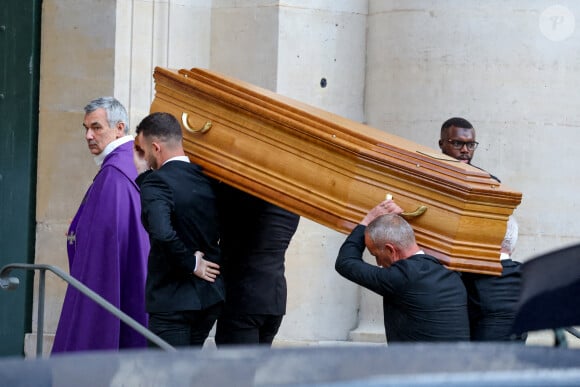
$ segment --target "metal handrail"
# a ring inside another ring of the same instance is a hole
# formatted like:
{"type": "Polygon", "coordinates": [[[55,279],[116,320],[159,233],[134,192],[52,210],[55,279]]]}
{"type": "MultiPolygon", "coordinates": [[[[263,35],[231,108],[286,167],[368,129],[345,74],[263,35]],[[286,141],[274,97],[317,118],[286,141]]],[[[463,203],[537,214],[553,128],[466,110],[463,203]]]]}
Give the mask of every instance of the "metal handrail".
{"type": "Polygon", "coordinates": [[[36,350],[37,356],[42,355],[43,347],[44,311],[45,285],[45,271],[50,271],[91,299],[142,335],[150,341],[166,351],[174,352],[176,349],[135,320],[79,281],[57,267],[43,264],[28,264],[14,263],[3,266],[0,272],[0,289],[5,290],[12,290],[18,288],[20,280],[16,277],[9,277],[10,272],[14,269],[33,270],[39,270],[40,275],[39,280],[37,336],[37,346],[36,350]]]}
{"type": "Polygon", "coordinates": [[[571,334],[577,338],[580,338],[580,331],[577,329],[573,327],[569,327],[564,329],[571,334]]]}

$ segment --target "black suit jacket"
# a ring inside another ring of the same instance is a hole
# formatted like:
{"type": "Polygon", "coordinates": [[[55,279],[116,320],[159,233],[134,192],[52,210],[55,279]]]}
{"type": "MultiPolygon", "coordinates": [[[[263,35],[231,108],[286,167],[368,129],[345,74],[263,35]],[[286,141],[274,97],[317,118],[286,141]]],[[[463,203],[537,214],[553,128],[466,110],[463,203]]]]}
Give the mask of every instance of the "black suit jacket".
{"type": "Polygon", "coordinates": [[[501,180],[497,177],[487,171],[482,168],[479,167],[472,164],[469,164],[472,166],[485,172],[489,174],[491,178],[495,180],[499,183],[501,183],[501,180]]]}
{"type": "Polygon", "coordinates": [[[148,271],[146,283],[146,308],[149,313],[168,312],[204,309],[223,300],[225,295],[223,277],[219,276],[213,284],[197,277],[193,273],[195,266],[194,252],[198,250],[204,253],[204,259],[220,263],[218,217],[212,180],[202,174],[201,168],[197,165],[181,161],[170,161],[157,170],[140,176],[137,180],[141,190],[142,222],[149,235],[151,248],[148,261],[148,271]]]}
{"type": "Polygon", "coordinates": [[[383,296],[385,333],[389,342],[404,341],[446,341],[469,340],[469,327],[467,307],[467,295],[459,274],[447,269],[434,257],[424,254],[418,254],[396,262],[388,268],[383,268],[363,262],[362,255],[365,248],[364,238],[365,226],[358,225],[351,233],[340,249],[335,268],[344,277],[383,296]]]}
{"type": "Polygon", "coordinates": [[[496,276],[468,273],[463,273],[462,278],[468,293],[469,314],[471,329],[471,340],[479,341],[525,340],[527,335],[515,335],[511,334],[521,290],[521,263],[509,259],[501,261],[503,269],[501,276],[496,276]]]}
{"type": "Polygon", "coordinates": [[[224,315],[264,314],[273,315],[284,315],[286,310],[287,290],[285,275],[285,253],[299,223],[299,216],[263,200],[222,183],[218,189],[218,205],[220,213],[221,240],[220,246],[224,263],[223,272],[226,285],[226,299],[224,315]]]}

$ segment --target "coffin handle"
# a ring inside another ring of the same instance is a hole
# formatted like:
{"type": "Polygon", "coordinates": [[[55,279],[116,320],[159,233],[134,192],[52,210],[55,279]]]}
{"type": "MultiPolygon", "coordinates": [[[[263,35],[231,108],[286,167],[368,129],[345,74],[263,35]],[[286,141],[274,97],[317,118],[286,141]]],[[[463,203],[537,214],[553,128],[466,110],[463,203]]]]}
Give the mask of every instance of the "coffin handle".
{"type": "Polygon", "coordinates": [[[404,212],[400,214],[400,215],[406,219],[414,218],[420,216],[427,211],[427,206],[423,205],[421,205],[415,210],[411,212],[404,212]]]}
{"type": "Polygon", "coordinates": [[[192,133],[196,134],[200,133],[203,134],[210,130],[212,126],[212,125],[211,121],[206,121],[206,122],[202,128],[196,129],[192,128],[190,124],[189,123],[189,117],[188,113],[184,112],[183,112],[181,117],[182,123],[186,130],[192,133]]]}
{"type": "MultiPolygon", "coordinates": [[[[406,219],[414,218],[420,216],[427,210],[427,206],[423,205],[420,205],[415,211],[409,212],[404,212],[400,214],[400,215],[406,219]]],[[[393,196],[390,194],[386,194],[385,199],[386,200],[392,200],[393,196]]]]}

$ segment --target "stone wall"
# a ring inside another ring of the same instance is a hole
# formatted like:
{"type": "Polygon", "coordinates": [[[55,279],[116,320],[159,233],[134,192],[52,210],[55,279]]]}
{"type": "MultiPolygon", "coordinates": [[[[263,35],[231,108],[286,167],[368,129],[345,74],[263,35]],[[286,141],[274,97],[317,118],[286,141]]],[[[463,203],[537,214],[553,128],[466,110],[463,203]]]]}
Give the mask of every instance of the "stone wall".
{"type": "MultiPolygon", "coordinates": [[[[580,226],[572,214],[577,205],[575,194],[578,188],[573,177],[580,122],[575,86],[580,79],[580,45],[573,15],[580,15],[580,5],[571,0],[561,2],[557,9],[551,1],[509,1],[341,0],[287,1],[233,0],[43,0],[38,170],[36,262],[67,268],[65,231],[96,171],[81,131],[83,105],[94,97],[113,94],[129,108],[132,129],[147,112],[154,95],[152,73],[155,66],[175,68],[207,67],[437,149],[440,124],[450,116],[463,116],[475,124],[480,144],[473,162],[500,177],[505,184],[524,193],[523,203],[517,211],[521,235],[516,258],[522,260],[565,244],[576,243],[580,236],[580,226]]],[[[334,258],[345,236],[303,218],[287,255],[288,311],[278,337],[280,343],[300,343],[343,340],[383,340],[381,298],[350,283],[334,273],[334,258]]],[[[49,275],[46,308],[47,352],[60,314],[65,285],[49,275]]],[[[28,353],[32,353],[34,333],[27,338],[28,353]]]]}

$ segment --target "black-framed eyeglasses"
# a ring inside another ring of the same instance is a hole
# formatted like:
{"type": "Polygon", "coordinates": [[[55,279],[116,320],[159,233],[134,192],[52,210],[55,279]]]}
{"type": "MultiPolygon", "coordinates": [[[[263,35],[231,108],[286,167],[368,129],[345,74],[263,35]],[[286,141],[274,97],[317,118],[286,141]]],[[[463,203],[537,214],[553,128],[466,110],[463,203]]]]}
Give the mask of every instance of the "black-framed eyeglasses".
{"type": "Polygon", "coordinates": [[[448,139],[447,140],[447,141],[454,149],[459,150],[463,148],[463,146],[466,146],[468,150],[472,151],[476,149],[479,143],[475,141],[470,142],[466,142],[448,139]]]}

